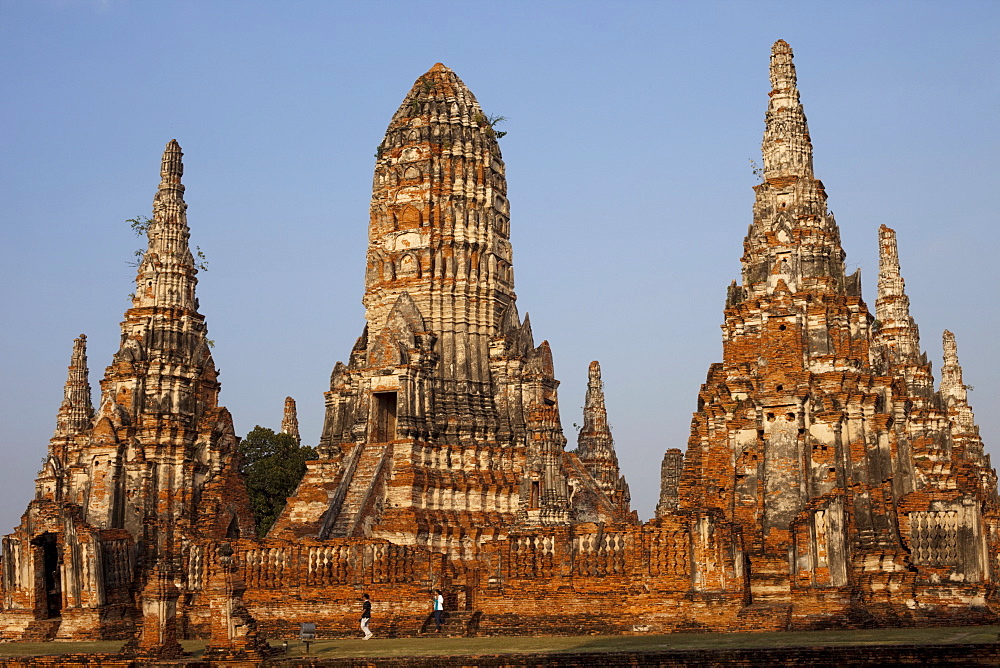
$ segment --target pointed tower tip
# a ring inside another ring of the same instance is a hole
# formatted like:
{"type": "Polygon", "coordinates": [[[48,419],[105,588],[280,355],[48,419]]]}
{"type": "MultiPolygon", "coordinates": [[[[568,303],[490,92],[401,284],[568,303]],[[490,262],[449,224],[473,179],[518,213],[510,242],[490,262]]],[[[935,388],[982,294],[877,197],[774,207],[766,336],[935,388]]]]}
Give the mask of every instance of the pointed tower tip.
{"type": "Polygon", "coordinates": [[[596,377],[600,378],[601,373],[601,369],[599,361],[594,361],[590,362],[589,367],[589,376],[592,378],[596,377]]]}
{"type": "MultiPolygon", "coordinates": [[[[458,101],[461,110],[469,113],[468,123],[480,110],[470,90],[453,71],[441,63],[437,63],[416,78],[403,103],[394,116],[390,128],[401,123],[408,127],[409,120],[418,116],[423,116],[426,123],[431,109],[435,103],[440,104],[447,100],[458,101]]],[[[383,151],[390,149],[390,145],[383,145],[383,151]]]]}
{"type": "Polygon", "coordinates": [[[293,398],[289,396],[285,398],[283,416],[281,427],[281,433],[290,435],[295,439],[297,444],[301,445],[301,438],[297,416],[297,411],[296,404],[293,398]]]}
{"type": "Polygon", "coordinates": [[[415,86],[425,87],[429,85],[424,80],[437,81],[441,81],[443,76],[444,79],[448,79],[448,75],[455,75],[452,70],[442,63],[436,63],[416,80],[415,86]]]}
{"type": "Polygon", "coordinates": [[[782,39],[773,44],[770,58],[769,75],[771,86],[768,109],[765,119],[766,126],[762,146],[764,174],[766,180],[793,176],[813,179],[812,148],[805,116],[799,97],[796,72],[791,47],[782,39]]]}
{"type": "Polygon", "coordinates": [[[89,372],[87,362],[87,352],[86,335],[82,334],[74,340],[66,382],[64,388],[64,399],[57,414],[56,438],[71,436],[85,430],[94,414],[89,383],[89,372]]]}
{"type": "Polygon", "coordinates": [[[946,329],[942,334],[943,361],[939,391],[947,406],[953,410],[957,410],[957,413],[951,413],[949,417],[955,425],[959,426],[963,432],[974,431],[974,418],[968,403],[968,387],[964,384],[963,371],[958,358],[957,345],[954,334],[946,329]]]}
{"type": "Polygon", "coordinates": [[[161,188],[166,185],[178,185],[183,174],[182,151],[176,139],[172,139],[166,145],[163,155],[161,165],[161,188]]]}
{"type": "Polygon", "coordinates": [[[779,39],[775,41],[772,47],[772,54],[786,53],[792,55],[792,50],[790,46],[784,39],[779,39]]]}

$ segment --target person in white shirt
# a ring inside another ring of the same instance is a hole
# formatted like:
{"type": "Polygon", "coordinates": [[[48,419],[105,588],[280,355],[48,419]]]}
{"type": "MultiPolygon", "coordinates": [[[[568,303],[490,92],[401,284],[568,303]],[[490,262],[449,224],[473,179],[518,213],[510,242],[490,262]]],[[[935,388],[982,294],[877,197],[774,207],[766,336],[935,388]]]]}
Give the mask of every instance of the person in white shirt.
{"type": "Polygon", "coordinates": [[[437,632],[441,634],[442,628],[442,618],[444,606],[444,598],[440,589],[435,589],[433,593],[433,613],[437,632]]]}

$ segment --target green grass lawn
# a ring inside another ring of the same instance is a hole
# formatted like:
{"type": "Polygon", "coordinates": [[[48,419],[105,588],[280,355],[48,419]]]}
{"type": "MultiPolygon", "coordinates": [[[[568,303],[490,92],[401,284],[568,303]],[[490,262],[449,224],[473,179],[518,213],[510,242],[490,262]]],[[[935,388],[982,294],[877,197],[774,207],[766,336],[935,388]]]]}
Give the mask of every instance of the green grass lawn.
{"type": "MultiPolygon", "coordinates": [[[[323,658],[421,656],[479,654],[585,652],[654,651],[681,649],[705,649],[898,644],[949,644],[997,642],[1000,626],[975,627],[960,627],[756,633],[681,633],[665,635],[542,637],[498,637],[456,638],[442,637],[380,639],[377,634],[374,639],[321,640],[311,643],[309,655],[323,658]]],[[[20,656],[77,653],[116,653],[124,643],[113,642],[0,643],[0,656],[20,656]]],[[[204,641],[183,641],[184,649],[196,659],[204,649],[204,641]]],[[[305,646],[296,639],[289,642],[289,658],[302,656],[305,646]]],[[[279,639],[270,641],[274,647],[282,645],[279,639]]]]}

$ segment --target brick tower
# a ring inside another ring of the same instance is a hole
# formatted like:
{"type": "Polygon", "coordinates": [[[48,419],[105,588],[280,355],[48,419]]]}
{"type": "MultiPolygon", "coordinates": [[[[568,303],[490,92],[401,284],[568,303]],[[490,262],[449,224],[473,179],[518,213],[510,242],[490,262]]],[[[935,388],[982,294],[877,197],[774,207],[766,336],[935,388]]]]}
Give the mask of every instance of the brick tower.
{"type": "Polygon", "coordinates": [[[28,637],[88,638],[121,637],[130,634],[136,622],[143,631],[141,643],[149,648],[174,646],[177,618],[203,587],[210,557],[205,552],[206,541],[253,534],[253,520],[247,511],[246,493],[232,461],[237,442],[229,412],[218,404],[219,381],[195,295],[197,269],[189,247],[180,146],[171,140],[163,155],[160,182],[147,232],[148,246],[139,264],[132,303],[122,323],[122,342],[101,382],[101,400],[96,414],[91,404],[84,335],[75,341],[65,393],[45,463],[36,481],[36,494],[17,529],[3,541],[4,624],[8,637],[26,629],[28,637]]]}
{"type": "Polygon", "coordinates": [[[604,494],[608,496],[625,516],[630,513],[630,489],[620,471],[610,426],[608,422],[600,363],[592,360],[588,372],[588,386],[585,400],[583,422],[578,435],[578,444],[577,455],[587,470],[593,477],[604,494]]]}
{"type": "Polygon", "coordinates": [[[347,363],[333,369],[319,454],[271,535],[334,537],[368,536],[455,553],[466,552],[483,541],[504,536],[511,526],[562,525],[581,519],[621,520],[623,507],[604,494],[584,467],[565,451],[549,344],[535,345],[527,317],[521,322],[515,304],[509,213],[503,163],[493,124],[464,83],[449,69],[439,63],[419,78],[393,117],[377,153],[371,208],[364,302],[367,324],[347,363]]]}
{"type": "Polygon", "coordinates": [[[770,70],[771,90],[763,142],[763,182],[755,187],[756,199],[742,259],[742,284],[730,286],[725,311],[722,363],[713,364],[701,389],[686,455],[668,451],[658,515],[665,516],[677,509],[715,508],[740,526],[748,559],[749,595],[754,604],[793,608],[792,614],[856,615],[913,609],[915,617],[935,606],[962,605],[974,610],[998,578],[998,526],[997,484],[967,403],[951,335],[945,334],[946,359],[940,392],[936,390],[903,289],[894,232],[883,226],[880,232],[881,261],[875,318],[861,299],[860,274],[846,275],[838,228],[827,208],[824,186],[813,174],[811,142],[799,96],[790,46],[782,40],[773,45],[770,70]]]}
{"type": "Polygon", "coordinates": [[[292,397],[285,397],[283,416],[280,433],[287,434],[293,437],[297,444],[301,445],[301,439],[297,415],[296,402],[292,397]]]}

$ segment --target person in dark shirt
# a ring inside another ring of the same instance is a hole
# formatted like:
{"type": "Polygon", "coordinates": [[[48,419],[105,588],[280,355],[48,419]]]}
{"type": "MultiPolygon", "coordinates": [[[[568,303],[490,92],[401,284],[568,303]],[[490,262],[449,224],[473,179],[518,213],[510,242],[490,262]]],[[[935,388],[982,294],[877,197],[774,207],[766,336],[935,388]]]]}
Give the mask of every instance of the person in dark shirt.
{"type": "Polygon", "coordinates": [[[363,594],[363,609],[360,621],[360,627],[364,635],[364,639],[366,640],[370,639],[373,635],[368,626],[371,618],[371,602],[368,594],[363,594]]]}

